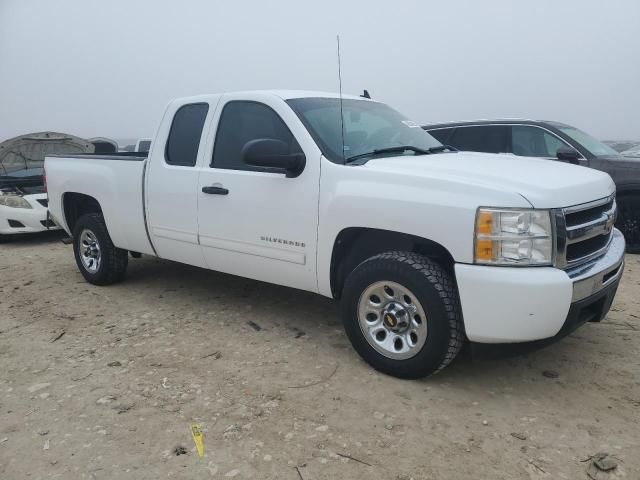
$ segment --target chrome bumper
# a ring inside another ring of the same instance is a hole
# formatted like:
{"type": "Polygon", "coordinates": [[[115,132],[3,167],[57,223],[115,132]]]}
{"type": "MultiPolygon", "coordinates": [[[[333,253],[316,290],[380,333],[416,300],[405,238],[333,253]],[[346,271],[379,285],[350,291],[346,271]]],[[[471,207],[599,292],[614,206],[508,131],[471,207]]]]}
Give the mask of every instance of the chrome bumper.
{"type": "Polygon", "coordinates": [[[566,271],[573,283],[573,289],[572,302],[579,301],[592,295],[620,279],[623,272],[624,264],[625,241],[621,232],[617,229],[613,229],[611,240],[604,255],[592,261],[574,268],[566,271]]]}

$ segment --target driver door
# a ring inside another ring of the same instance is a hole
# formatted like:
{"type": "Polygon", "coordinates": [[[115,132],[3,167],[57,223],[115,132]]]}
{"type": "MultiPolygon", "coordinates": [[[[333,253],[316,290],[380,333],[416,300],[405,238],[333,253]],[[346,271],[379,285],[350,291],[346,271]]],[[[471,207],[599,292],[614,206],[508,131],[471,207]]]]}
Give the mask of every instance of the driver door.
{"type": "Polygon", "coordinates": [[[198,206],[199,238],[205,260],[211,269],[306,290],[317,291],[315,256],[317,231],[320,164],[318,148],[304,141],[299,142],[292,132],[300,133],[313,143],[294,113],[283,101],[272,95],[256,94],[253,100],[245,94],[240,98],[231,94],[224,97],[217,115],[214,119],[208,164],[201,170],[198,187],[198,206]],[[296,178],[286,178],[284,174],[268,168],[250,166],[242,163],[241,150],[247,142],[263,138],[279,139],[290,146],[291,153],[304,152],[307,158],[305,169],[296,178]]]}

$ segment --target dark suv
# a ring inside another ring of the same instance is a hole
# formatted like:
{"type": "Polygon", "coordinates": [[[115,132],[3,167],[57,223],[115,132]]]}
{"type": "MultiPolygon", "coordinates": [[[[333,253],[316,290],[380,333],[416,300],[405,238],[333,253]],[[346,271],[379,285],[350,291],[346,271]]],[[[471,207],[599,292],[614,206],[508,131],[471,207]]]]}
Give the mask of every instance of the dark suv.
{"type": "Polygon", "coordinates": [[[613,178],[617,188],[618,217],[615,226],[622,231],[627,241],[627,252],[640,253],[640,159],[624,157],[610,147],[575,127],[552,121],[518,120],[476,121],[427,125],[422,127],[443,144],[452,146],[459,150],[511,154],[517,156],[537,157],[566,162],[589,167],[606,172],[613,178]]]}

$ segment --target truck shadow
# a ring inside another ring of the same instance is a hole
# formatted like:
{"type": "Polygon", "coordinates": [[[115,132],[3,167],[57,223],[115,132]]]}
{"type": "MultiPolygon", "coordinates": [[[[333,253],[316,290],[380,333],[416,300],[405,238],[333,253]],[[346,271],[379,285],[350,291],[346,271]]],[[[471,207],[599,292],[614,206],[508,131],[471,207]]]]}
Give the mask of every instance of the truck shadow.
{"type": "Polygon", "coordinates": [[[67,234],[61,230],[51,230],[42,232],[25,234],[3,235],[0,239],[0,248],[6,247],[23,246],[35,246],[58,242],[67,237],[67,234]]]}
{"type": "MultiPolygon", "coordinates": [[[[314,348],[326,350],[328,355],[352,364],[365,371],[370,369],[355,353],[342,329],[338,302],[312,293],[158,259],[144,257],[140,260],[131,260],[128,274],[123,284],[116,288],[124,288],[149,300],[155,298],[162,302],[169,301],[174,307],[181,304],[193,311],[207,311],[241,312],[250,309],[255,329],[275,330],[280,328],[290,336],[311,334],[314,348]]],[[[424,382],[493,383],[500,379],[513,379],[532,374],[532,369],[538,378],[547,370],[559,369],[570,364],[574,375],[588,374],[593,365],[583,361],[590,350],[597,351],[596,341],[575,340],[586,331],[585,337],[591,334],[588,324],[571,335],[549,346],[531,351],[519,351],[505,346],[483,347],[481,355],[474,353],[468,344],[453,363],[437,375],[420,381],[424,382]]]]}

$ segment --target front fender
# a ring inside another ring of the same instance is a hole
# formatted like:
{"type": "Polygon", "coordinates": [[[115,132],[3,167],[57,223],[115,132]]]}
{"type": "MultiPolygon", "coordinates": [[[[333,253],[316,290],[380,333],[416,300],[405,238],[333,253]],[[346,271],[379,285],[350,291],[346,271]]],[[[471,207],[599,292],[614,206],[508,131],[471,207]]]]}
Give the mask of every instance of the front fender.
{"type": "Polygon", "coordinates": [[[359,227],[393,231],[427,239],[440,245],[449,251],[455,262],[473,263],[473,238],[476,211],[479,206],[505,206],[529,208],[530,204],[521,196],[512,192],[498,192],[483,185],[462,183],[439,178],[384,173],[362,166],[348,166],[336,164],[323,159],[320,194],[317,266],[319,292],[331,297],[331,282],[330,277],[332,252],[335,241],[341,231],[350,227],[359,227]]]}

